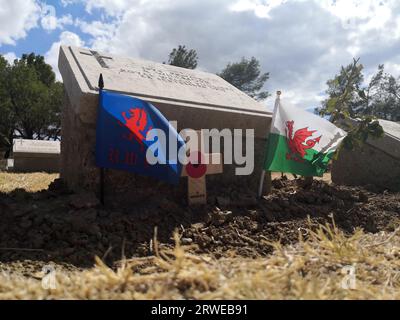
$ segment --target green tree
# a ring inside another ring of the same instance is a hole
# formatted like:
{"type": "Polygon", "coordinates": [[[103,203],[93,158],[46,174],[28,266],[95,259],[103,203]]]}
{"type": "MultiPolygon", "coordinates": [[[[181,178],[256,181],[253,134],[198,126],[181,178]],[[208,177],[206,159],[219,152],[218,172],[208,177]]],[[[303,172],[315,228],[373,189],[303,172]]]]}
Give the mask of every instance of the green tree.
{"type": "Polygon", "coordinates": [[[376,106],[376,112],[379,117],[390,120],[395,121],[400,121],[400,78],[396,78],[389,74],[384,74],[382,83],[381,84],[382,89],[380,98],[376,106]]]}
{"type": "MultiPolygon", "coordinates": [[[[342,67],[341,72],[332,79],[327,82],[328,87],[327,91],[328,99],[323,102],[322,108],[318,109],[320,113],[332,115],[341,118],[348,116],[352,117],[373,116],[383,119],[390,120],[397,120],[400,116],[400,81],[389,74],[385,73],[384,65],[379,65],[377,71],[372,77],[368,84],[363,84],[364,78],[362,73],[363,67],[358,60],[354,60],[353,63],[346,67],[342,67]],[[340,110],[335,110],[335,106],[340,106],[340,110]]],[[[334,117],[333,121],[337,120],[334,117]]]]}
{"type": "Polygon", "coordinates": [[[46,63],[45,62],[44,57],[40,55],[36,55],[33,53],[29,53],[31,54],[23,54],[20,61],[23,61],[23,63],[29,66],[32,66],[36,72],[39,80],[48,87],[51,87],[55,82],[55,75],[53,71],[51,66],[46,63]]]}
{"type": "Polygon", "coordinates": [[[3,97],[0,106],[3,116],[3,111],[7,116],[0,121],[0,135],[2,138],[0,142],[4,146],[9,150],[11,149],[12,139],[17,137],[29,139],[58,139],[60,134],[60,128],[61,124],[60,113],[63,94],[63,85],[55,80],[55,75],[50,66],[46,64],[42,56],[31,53],[28,55],[23,55],[21,59],[15,60],[13,65],[4,64],[4,59],[0,60],[0,93],[3,97]]]}
{"type": "Polygon", "coordinates": [[[329,97],[322,103],[322,107],[317,110],[320,115],[330,117],[330,121],[340,126],[345,128],[348,134],[344,141],[343,145],[350,149],[356,146],[362,145],[370,137],[376,138],[383,136],[383,130],[378,121],[374,115],[376,100],[380,94],[381,82],[383,78],[383,66],[379,66],[378,71],[373,77],[368,86],[362,88],[362,83],[364,78],[362,74],[363,65],[359,63],[359,59],[354,59],[352,64],[341,68],[341,72],[332,79],[327,81],[328,88],[326,92],[329,97]]]}
{"type": "Polygon", "coordinates": [[[270,94],[266,91],[261,91],[265,83],[269,78],[269,73],[261,73],[260,62],[255,58],[247,59],[243,57],[241,61],[236,63],[229,63],[222,71],[219,76],[227,81],[240,90],[244,92],[250,96],[258,100],[262,100],[267,98],[270,94]]]}
{"type": "Polygon", "coordinates": [[[373,76],[371,80],[367,86],[363,88],[359,86],[358,90],[358,94],[359,100],[355,107],[355,110],[358,115],[372,115],[377,116],[377,105],[381,99],[382,91],[382,84],[384,77],[384,65],[379,65],[378,70],[373,76]]]}
{"type": "Polygon", "coordinates": [[[14,133],[14,115],[12,111],[11,105],[7,89],[7,79],[10,67],[7,61],[0,55],[0,150],[3,149],[7,150],[6,156],[8,156],[14,133]]]}
{"type": "Polygon", "coordinates": [[[196,50],[192,49],[188,49],[183,45],[179,45],[178,48],[174,48],[170,54],[169,53],[169,57],[168,64],[171,65],[188,69],[194,69],[197,67],[198,63],[198,58],[196,50]]]}
{"type": "Polygon", "coordinates": [[[319,108],[319,113],[322,115],[327,115],[331,116],[331,121],[335,122],[340,119],[343,119],[347,117],[356,117],[356,107],[359,103],[359,98],[358,93],[364,78],[362,74],[363,65],[359,64],[359,60],[354,60],[353,63],[345,67],[341,66],[341,71],[334,78],[327,81],[328,88],[326,92],[328,99],[324,101],[321,108],[319,108]]]}
{"type": "Polygon", "coordinates": [[[44,128],[43,135],[45,139],[52,140],[59,140],[61,135],[61,108],[63,100],[64,92],[64,88],[63,83],[57,81],[52,84],[49,91],[50,94],[49,98],[48,111],[48,116],[47,123],[51,125],[44,128]]]}

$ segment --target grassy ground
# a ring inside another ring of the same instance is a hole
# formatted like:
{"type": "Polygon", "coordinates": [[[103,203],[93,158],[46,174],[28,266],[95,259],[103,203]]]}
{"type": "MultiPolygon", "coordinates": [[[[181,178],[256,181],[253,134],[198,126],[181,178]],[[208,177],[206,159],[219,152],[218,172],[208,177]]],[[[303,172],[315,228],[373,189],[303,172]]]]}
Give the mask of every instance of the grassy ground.
{"type": "MultiPolygon", "coordinates": [[[[227,257],[216,259],[208,255],[193,255],[190,247],[182,246],[177,235],[175,235],[176,244],[174,249],[164,249],[157,244],[157,238],[152,239],[154,256],[126,260],[121,252],[121,260],[114,269],[110,269],[97,257],[95,267],[88,269],[65,268],[67,267],[55,264],[55,289],[43,289],[43,279],[50,279],[34,270],[30,273],[26,267],[30,261],[4,263],[0,262],[0,299],[400,299],[400,230],[370,234],[357,230],[351,235],[346,235],[333,224],[329,225],[299,230],[299,243],[287,247],[274,242],[274,253],[264,258],[251,259],[238,256],[227,257]],[[347,274],[354,271],[354,277],[347,274]]],[[[23,188],[34,192],[44,188],[58,176],[38,173],[32,174],[12,174],[0,173],[0,192],[9,192],[16,188],[23,188]]],[[[265,241],[265,245],[272,244],[265,241]]]]}
{"type": "Polygon", "coordinates": [[[24,189],[29,192],[36,192],[47,188],[50,183],[60,176],[58,174],[36,173],[12,173],[0,172],[0,192],[7,193],[12,191],[18,188],[24,189]]]}

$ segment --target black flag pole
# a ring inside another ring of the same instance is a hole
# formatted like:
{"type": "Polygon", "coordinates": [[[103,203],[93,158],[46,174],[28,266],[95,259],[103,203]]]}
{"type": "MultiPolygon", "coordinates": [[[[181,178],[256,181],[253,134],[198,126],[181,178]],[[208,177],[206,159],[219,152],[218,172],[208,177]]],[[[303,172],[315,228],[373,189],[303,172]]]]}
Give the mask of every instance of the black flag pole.
{"type": "MultiPolygon", "coordinates": [[[[104,184],[105,170],[102,166],[100,169],[100,187],[100,201],[103,206],[104,204],[104,184]]],[[[102,74],[100,74],[98,83],[99,93],[99,113],[100,111],[100,104],[101,98],[100,98],[102,91],[104,87],[104,82],[102,74]]]]}
{"type": "Polygon", "coordinates": [[[98,86],[100,91],[103,90],[104,86],[104,82],[102,74],[101,73],[99,77],[98,86]]]}

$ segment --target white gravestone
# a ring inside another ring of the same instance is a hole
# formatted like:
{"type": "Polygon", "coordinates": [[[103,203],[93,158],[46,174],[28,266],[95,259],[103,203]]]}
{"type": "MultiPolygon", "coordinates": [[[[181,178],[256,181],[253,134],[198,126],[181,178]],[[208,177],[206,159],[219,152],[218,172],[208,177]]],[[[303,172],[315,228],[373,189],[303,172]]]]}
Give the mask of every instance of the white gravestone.
{"type": "Polygon", "coordinates": [[[13,172],[60,172],[60,141],[29,140],[27,139],[15,139],[13,142],[13,172]]]}
{"type": "MultiPolygon", "coordinates": [[[[66,93],[62,116],[62,144],[61,175],[72,189],[84,188],[93,190],[99,181],[99,174],[95,164],[95,133],[98,104],[98,80],[101,72],[104,78],[104,89],[130,95],[148,101],[154,105],[171,121],[177,121],[178,131],[187,128],[196,129],[242,129],[244,135],[245,129],[253,129],[255,141],[255,169],[252,175],[239,177],[235,175],[236,164],[224,165],[222,174],[215,176],[220,184],[229,184],[243,178],[256,190],[264,156],[265,145],[271,122],[271,114],[264,105],[256,101],[214,74],[171,66],[138,59],[117,57],[82,48],[61,46],[59,58],[59,68],[62,75],[66,93]]],[[[119,187],[123,192],[131,188],[120,188],[124,183],[138,186],[137,178],[144,184],[142,178],[111,170],[107,170],[107,187],[115,192],[119,187]],[[118,184],[118,188],[111,186],[118,184]]],[[[222,146],[226,143],[221,139],[222,146]]]]}

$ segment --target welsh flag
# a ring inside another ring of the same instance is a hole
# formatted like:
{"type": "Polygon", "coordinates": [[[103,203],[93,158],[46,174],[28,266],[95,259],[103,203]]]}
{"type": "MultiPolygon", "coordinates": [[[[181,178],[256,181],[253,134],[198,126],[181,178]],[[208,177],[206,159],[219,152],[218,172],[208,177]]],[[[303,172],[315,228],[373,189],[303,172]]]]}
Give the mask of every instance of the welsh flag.
{"type": "Polygon", "coordinates": [[[278,94],[275,105],[270,134],[268,139],[265,164],[264,165],[265,170],[276,172],[285,172],[292,173],[304,176],[322,176],[326,170],[327,166],[335,151],[346,136],[346,132],[337,127],[330,122],[318,116],[304,110],[288,105],[282,105],[278,94]]]}

